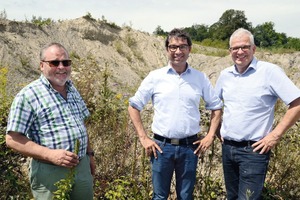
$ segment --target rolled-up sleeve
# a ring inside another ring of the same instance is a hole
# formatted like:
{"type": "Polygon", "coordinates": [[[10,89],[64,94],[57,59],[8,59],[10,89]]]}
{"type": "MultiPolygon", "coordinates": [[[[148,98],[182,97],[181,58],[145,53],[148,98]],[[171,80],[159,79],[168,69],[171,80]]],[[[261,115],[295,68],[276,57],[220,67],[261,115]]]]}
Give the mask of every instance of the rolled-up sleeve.
{"type": "Polygon", "coordinates": [[[153,84],[152,73],[150,72],[148,76],[143,80],[137,91],[133,97],[129,98],[129,105],[141,111],[151,98],[153,93],[153,84]]]}
{"type": "Polygon", "coordinates": [[[206,76],[205,79],[206,88],[205,86],[203,89],[203,98],[205,102],[205,108],[209,110],[217,110],[222,109],[223,105],[223,103],[221,99],[219,98],[209,80],[206,76]]]}

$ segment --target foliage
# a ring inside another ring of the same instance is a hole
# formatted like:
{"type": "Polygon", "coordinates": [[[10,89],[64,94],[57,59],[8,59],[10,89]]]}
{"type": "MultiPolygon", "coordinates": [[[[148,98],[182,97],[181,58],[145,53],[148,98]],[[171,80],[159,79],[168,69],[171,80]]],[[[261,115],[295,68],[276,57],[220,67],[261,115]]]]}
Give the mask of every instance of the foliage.
{"type": "Polygon", "coordinates": [[[274,29],[274,23],[272,22],[266,22],[261,25],[258,25],[254,28],[253,33],[255,36],[255,42],[257,46],[262,47],[270,47],[272,46],[277,47],[281,46],[287,42],[287,38],[285,34],[281,34],[277,33],[276,32],[274,29]]]}
{"type": "MultiPolygon", "coordinates": [[[[295,51],[300,51],[300,39],[298,38],[289,37],[284,33],[277,33],[274,28],[275,24],[272,22],[266,22],[260,25],[253,27],[251,22],[248,22],[243,10],[236,10],[230,9],[225,11],[219,19],[219,21],[209,26],[204,24],[199,25],[199,24],[192,25],[191,27],[185,27],[184,30],[190,35],[192,40],[202,42],[205,46],[213,45],[213,47],[228,48],[224,46],[220,46],[219,44],[226,43],[228,47],[228,41],[231,35],[235,30],[239,28],[243,28],[247,29],[252,32],[255,37],[255,43],[258,47],[265,48],[284,48],[291,49],[295,51]],[[214,45],[217,43],[218,46],[214,45]]],[[[159,25],[155,30],[153,34],[166,36],[168,33],[161,28],[159,25]]]]}
{"type": "Polygon", "coordinates": [[[105,20],[105,17],[102,15],[101,19],[98,20],[101,21],[107,25],[111,28],[118,30],[121,30],[121,27],[117,25],[113,22],[108,22],[106,18],[105,20]]]}
{"type": "Polygon", "coordinates": [[[135,140],[132,140],[128,128],[127,105],[128,107],[127,97],[127,93],[120,93],[128,90],[122,89],[120,85],[116,83],[110,83],[110,71],[107,63],[103,62],[103,65],[99,64],[94,58],[91,57],[83,59],[79,58],[79,60],[73,63],[79,63],[79,66],[74,65],[74,71],[78,71],[84,79],[78,77],[74,77],[74,81],[83,97],[91,113],[91,116],[87,124],[90,140],[93,141],[97,140],[97,143],[93,143],[93,148],[96,153],[95,159],[98,164],[97,169],[102,169],[97,174],[97,179],[95,182],[103,187],[96,188],[96,193],[100,195],[104,195],[108,182],[112,181],[123,175],[127,174],[134,167],[131,159],[127,159],[127,155],[132,155],[132,148],[134,148],[135,140]]]}
{"type": "Polygon", "coordinates": [[[53,22],[54,21],[50,18],[42,18],[41,16],[37,17],[33,15],[31,20],[31,24],[32,23],[36,25],[41,27],[42,26],[51,25],[53,22]]]}
{"type": "Polygon", "coordinates": [[[208,38],[209,38],[209,27],[207,25],[201,24],[202,25],[195,24],[190,27],[186,27],[184,30],[189,33],[190,36],[192,40],[198,41],[202,41],[208,38]]]}
{"type": "Polygon", "coordinates": [[[284,46],[285,48],[297,50],[299,51],[300,49],[300,39],[296,38],[289,37],[287,42],[284,46]]]}
{"type": "Polygon", "coordinates": [[[7,118],[9,110],[10,105],[12,101],[11,97],[7,95],[6,91],[7,83],[7,73],[8,71],[6,67],[0,66],[0,180],[1,184],[0,193],[1,194],[0,199],[30,199],[30,190],[28,186],[27,180],[24,176],[22,170],[22,166],[26,160],[19,154],[14,152],[10,149],[7,148],[5,141],[5,134],[7,122],[7,118]]]}
{"type": "MultiPolygon", "coordinates": [[[[218,40],[204,39],[200,44],[204,46],[215,47],[215,48],[226,49],[227,51],[228,47],[228,42],[222,41],[223,40],[218,40]]],[[[227,54],[228,56],[228,51],[226,52],[227,54]]]]}
{"type": "Polygon", "coordinates": [[[7,18],[7,14],[5,8],[4,10],[0,12],[0,21],[2,19],[6,20],[7,18]]]}
{"type": "Polygon", "coordinates": [[[239,28],[243,28],[247,29],[251,31],[252,27],[252,24],[248,22],[243,10],[242,11],[230,9],[225,11],[220,18],[219,21],[212,25],[209,29],[209,35],[211,39],[223,40],[227,40],[234,31],[239,28]]]}
{"type": "MultiPolygon", "coordinates": [[[[82,58],[72,51],[71,57],[74,62],[72,79],[85,101],[91,113],[91,117],[87,123],[87,127],[91,142],[96,154],[95,158],[97,166],[94,191],[96,199],[144,199],[151,196],[152,187],[151,182],[151,173],[149,160],[139,142],[127,114],[128,96],[132,89],[114,81],[111,75],[115,67],[119,67],[117,63],[108,63],[104,60],[96,60],[92,55],[82,58]]],[[[286,134],[274,151],[271,159],[269,172],[267,177],[264,194],[266,199],[300,199],[299,189],[300,163],[298,156],[299,148],[298,124],[286,134]]],[[[0,158],[1,180],[2,186],[0,190],[1,198],[10,199],[18,199],[20,196],[30,200],[30,193],[27,180],[23,175],[21,168],[24,163],[21,156],[6,148],[4,135],[0,135],[0,158]]],[[[225,191],[222,176],[220,162],[220,145],[214,145],[199,162],[195,190],[195,199],[217,199],[224,198],[225,191]]],[[[200,39],[202,45],[211,46],[222,48],[222,52],[216,52],[217,56],[225,50],[227,55],[228,41],[210,38],[209,28],[204,25],[194,25],[190,30],[194,37],[204,36],[200,39]]],[[[7,114],[12,100],[5,93],[7,69],[1,69],[0,80],[0,121],[1,131],[5,132],[7,114]]],[[[150,130],[150,125],[152,118],[152,109],[147,109],[142,112],[146,130],[150,130]]],[[[123,43],[134,49],[136,42],[132,36],[128,35],[123,43]]],[[[209,127],[208,113],[202,111],[202,127],[209,127]]],[[[300,44],[298,39],[289,38],[285,47],[292,49],[294,44],[300,44]]],[[[275,114],[284,113],[284,107],[278,107],[275,114]]],[[[24,66],[28,64],[25,56],[21,61],[24,66]]],[[[176,195],[172,193],[169,199],[175,199],[176,195]]],[[[225,23],[228,18],[220,20],[225,23]]],[[[163,33],[162,28],[157,31],[163,33]]],[[[120,50],[124,51],[120,45],[120,50]]],[[[230,12],[226,14],[235,14],[230,12]]],[[[263,34],[267,32],[262,30],[263,34]]]]}
{"type": "Polygon", "coordinates": [[[89,12],[87,12],[87,14],[82,17],[87,20],[96,21],[92,16],[93,15],[89,12]]]}
{"type": "Polygon", "coordinates": [[[105,198],[108,200],[127,200],[146,199],[150,199],[150,194],[146,194],[142,191],[145,191],[142,184],[141,184],[135,180],[127,176],[121,176],[121,177],[114,180],[111,183],[110,182],[105,194],[105,198]]]}
{"type": "MultiPolygon", "coordinates": [[[[278,145],[273,149],[268,173],[266,182],[265,184],[264,199],[268,200],[272,200],[291,199],[300,199],[300,158],[297,152],[300,152],[300,144],[299,137],[300,125],[298,121],[295,125],[286,132],[278,145]]],[[[278,113],[285,113],[286,108],[280,100],[276,106],[276,112],[281,117],[283,116],[278,113]]],[[[273,125],[277,125],[280,119],[278,118],[273,125]]]]}
{"type": "MultiPolygon", "coordinates": [[[[76,171],[74,166],[73,168],[69,169],[69,171],[65,179],[61,179],[53,185],[57,186],[57,189],[54,193],[53,191],[54,196],[53,199],[58,200],[70,200],[70,193],[72,192],[72,188],[75,181],[74,178],[75,180],[76,171]]],[[[80,142],[78,138],[75,142],[75,148],[74,153],[77,154],[78,154],[80,145],[80,142]]]]}
{"type": "Polygon", "coordinates": [[[154,34],[163,36],[167,36],[168,32],[164,31],[161,27],[162,26],[157,26],[154,32],[152,33],[154,34]]]}
{"type": "Polygon", "coordinates": [[[5,67],[1,67],[0,65],[0,123],[1,127],[4,127],[6,124],[8,113],[9,107],[11,103],[11,98],[8,96],[7,95],[6,91],[7,81],[7,77],[8,69],[5,67]]]}
{"type": "MultiPolygon", "coordinates": [[[[225,195],[225,191],[224,191],[222,178],[215,175],[213,174],[218,171],[217,168],[221,166],[220,165],[215,163],[216,159],[217,159],[218,153],[214,151],[216,151],[220,149],[214,144],[213,144],[210,151],[204,156],[200,158],[200,162],[198,164],[197,183],[196,181],[194,196],[195,199],[209,199],[213,200],[225,195]]],[[[209,121],[205,121],[206,124],[209,121]]],[[[220,159],[219,162],[221,163],[220,159]]]]}

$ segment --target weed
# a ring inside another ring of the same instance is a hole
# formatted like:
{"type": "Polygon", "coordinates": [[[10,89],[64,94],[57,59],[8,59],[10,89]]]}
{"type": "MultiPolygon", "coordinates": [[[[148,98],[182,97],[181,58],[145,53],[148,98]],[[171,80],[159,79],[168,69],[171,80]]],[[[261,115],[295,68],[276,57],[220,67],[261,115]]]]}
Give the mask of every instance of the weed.
{"type": "MultiPolygon", "coordinates": [[[[53,191],[54,196],[53,199],[58,200],[70,200],[70,193],[72,192],[72,188],[75,181],[76,169],[75,167],[71,168],[70,168],[68,173],[65,179],[61,179],[53,185],[57,186],[57,189],[54,193],[53,191]]],[[[78,138],[75,142],[75,148],[74,153],[78,155],[80,144],[80,142],[78,138]]]]}

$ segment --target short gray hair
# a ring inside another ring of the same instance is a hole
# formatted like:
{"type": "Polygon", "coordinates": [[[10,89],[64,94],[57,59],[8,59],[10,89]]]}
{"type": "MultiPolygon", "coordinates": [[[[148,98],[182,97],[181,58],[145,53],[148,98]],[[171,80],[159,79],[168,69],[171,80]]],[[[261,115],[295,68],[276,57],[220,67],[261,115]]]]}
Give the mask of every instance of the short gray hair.
{"type": "Polygon", "coordinates": [[[232,34],[229,41],[229,46],[231,46],[231,43],[234,38],[239,37],[243,35],[248,35],[250,40],[251,45],[255,45],[254,38],[253,34],[248,30],[243,28],[240,28],[238,29],[232,33],[232,34]]]}
{"type": "Polygon", "coordinates": [[[61,44],[56,42],[52,42],[48,44],[43,47],[42,48],[40,52],[40,60],[44,60],[45,59],[45,55],[44,55],[46,50],[50,47],[55,46],[59,48],[64,49],[64,50],[68,56],[69,56],[68,52],[65,47],[61,44]]]}

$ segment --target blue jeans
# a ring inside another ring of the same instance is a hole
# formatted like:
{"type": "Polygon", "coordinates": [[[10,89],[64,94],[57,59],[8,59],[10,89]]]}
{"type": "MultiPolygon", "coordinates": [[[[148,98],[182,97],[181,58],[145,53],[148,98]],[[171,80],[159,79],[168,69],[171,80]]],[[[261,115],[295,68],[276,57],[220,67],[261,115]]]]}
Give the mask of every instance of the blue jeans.
{"type": "Polygon", "coordinates": [[[176,186],[176,192],[178,200],[193,200],[193,192],[196,179],[196,171],[198,160],[198,156],[194,154],[194,150],[196,149],[198,145],[174,145],[156,140],[154,141],[159,145],[163,152],[162,154],[157,151],[158,158],[156,160],[153,155],[151,158],[152,168],[153,197],[153,200],[167,200],[169,195],[172,176],[175,170],[176,186]]]}
{"type": "Polygon", "coordinates": [[[241,147],[227,144],[222,144],[222,158],[224,174],[227,197],[228,200],[243,200],[247,199],[252,200],[260,200],[263,187],[267,171],[269,161],[270,157],[270,151],[266,154],[260,154],[257,152],[253,152],[251,145],[241,147]]]}

